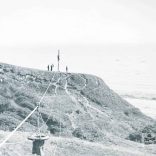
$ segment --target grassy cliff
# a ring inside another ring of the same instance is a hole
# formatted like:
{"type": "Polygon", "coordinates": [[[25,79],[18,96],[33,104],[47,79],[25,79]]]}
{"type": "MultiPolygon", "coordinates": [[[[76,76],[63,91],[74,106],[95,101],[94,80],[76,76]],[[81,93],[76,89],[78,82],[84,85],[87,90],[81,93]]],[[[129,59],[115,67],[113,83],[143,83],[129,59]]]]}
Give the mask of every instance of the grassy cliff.
{"type": "MultiPolygon", "coordinates": [[[[50,86],[41,104],[41,109],[40,109],[42,118],[41,121],[42,131],[50,132],[54,136],[59,136],[61,129],[61,137],[73,138],[77,138],[85,141],[102,143],[110,145],[111,143],[116,144],[124,142],[125,138],[149,125],[153,125],[155,121],[141,113],[138,109],[134,107],[124,100],[106,85],[103,80],[95,76],[91,75],[70,73],[52,72],[31,69],[23,68],[5,64],[0,64],[0,129],[6,131],[11,131],[33,110],[40,100],[44,93],[50,82],[50,86]]],[[[36,130],[37,120],[37,115],[35,112],[24,125],[19,130],[23,132],[33,132],[36,130]]]]}

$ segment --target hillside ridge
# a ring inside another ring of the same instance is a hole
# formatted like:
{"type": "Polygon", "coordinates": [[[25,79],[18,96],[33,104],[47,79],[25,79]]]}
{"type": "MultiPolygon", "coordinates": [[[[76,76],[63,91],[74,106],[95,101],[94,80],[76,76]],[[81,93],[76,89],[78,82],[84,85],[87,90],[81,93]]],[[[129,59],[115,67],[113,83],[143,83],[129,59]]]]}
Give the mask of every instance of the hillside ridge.
{"type": "MultiPolygon", "coordinates": [[[[41,112],[44,122],[47,121],[44,130],[48,131],[57,136],[59,133],[59,125],[61,124],[62,135],[71,137],[72,136],[91,141],[103,141],[107,138],[106,135],[115,135],[122,138],[126,138],[130,134],[145,127],[146,126],[154,123],[154,120],[144,115],[136,108],[132,106],[107,86],[102,79],[93,75],[79,74],[73,73],[51,72],[19,67],[6,64],[0,64],[0,128],[3,130],[13,130],[18,123],[35,107],[49,84],[52,83],[41,105],[41,112]]],[[[35,129],[37,117],[35,113],[21,129],[23,131],[31,131],[35,129]]]]}

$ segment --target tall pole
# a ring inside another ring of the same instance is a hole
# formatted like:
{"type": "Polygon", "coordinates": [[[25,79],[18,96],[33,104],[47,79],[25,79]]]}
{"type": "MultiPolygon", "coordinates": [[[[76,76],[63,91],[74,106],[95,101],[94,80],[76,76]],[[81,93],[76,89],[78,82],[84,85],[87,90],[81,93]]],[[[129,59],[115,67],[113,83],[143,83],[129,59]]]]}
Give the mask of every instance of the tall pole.
{"type": "Polygon", "coordinates": [[[37,131],[39,136],[41,136],[40,129],[40,110],[39,112],[40,105],[38,105],[37,112],[37,131]]]}
{"type": "Polygon", "coordinates": [[[57,61],[58,59],[58,71],[60,71],[60,50],[58,50],[57,61]]]}

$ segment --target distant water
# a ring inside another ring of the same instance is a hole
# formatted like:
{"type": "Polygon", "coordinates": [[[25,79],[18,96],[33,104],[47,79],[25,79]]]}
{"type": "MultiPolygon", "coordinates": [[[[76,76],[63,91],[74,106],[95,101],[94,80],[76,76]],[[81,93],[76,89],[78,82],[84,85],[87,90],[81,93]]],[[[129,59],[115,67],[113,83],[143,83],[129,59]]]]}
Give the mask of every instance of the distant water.
{"type": "Polygon", "coordinates": [[[126,48],[124,52],[114,52],[110,53],[109,57],[106,57],[106,59],[104,63],[105,65],[103,68],[103,75],[101,75],[106,83],[110,86],[110,88],[116,91],[116,92],[130,103],[141,110],[142,112],[151,117],[155,119],[156,119],[156,72],[155,68],[156,64],[155,57],[156,59],[156,49],[150,47],[148,48],[142,48],[142,50],[136,51],[136,49],[131,49],[128,53],[126,48]]]}
{"type": "Polygon", "coordinates": [[[138,99],[129,98],[125,98],[125,100],[126,100],[134,106],[138,108],[145,114],[148,116],[153,117],[151,118],[156,119],[156,100],[152,100],[138,99]]]}
{"type": "Polygon", "coordinates": [[[116,90],[117,93],[123,98],[129,102],[129,103],[138,108],[145,114],[148,116],[154,118],[152,119],[156,119],[156,92],[155,92],[149,89],[152,87],[148,87],[150,88],[146,90],[141,89],[144,87],[140,87],[140,92],[139,90],[137,91],[128,91],[128,89],[123,91],[122,89],[122,91],[116,90]]]}
{"type": "Polygon", "coordinates": [[[122,86],[116,88],[119,88],[115,90],[120,96],[126,100],[131,104],[137,108],[138,108],[145,114],[150,117],[154,119],[156,119],[156,90],[153,86],[153,88],[150,86],[146,86],[146,90],[144,86],[141,86],[137,88],[137,87],[132,88],[128,88],[128,86],[126,90],[126,84],[123,88],[122,86]],[[117,90],[120,89],[122,90],[117,90]]]}

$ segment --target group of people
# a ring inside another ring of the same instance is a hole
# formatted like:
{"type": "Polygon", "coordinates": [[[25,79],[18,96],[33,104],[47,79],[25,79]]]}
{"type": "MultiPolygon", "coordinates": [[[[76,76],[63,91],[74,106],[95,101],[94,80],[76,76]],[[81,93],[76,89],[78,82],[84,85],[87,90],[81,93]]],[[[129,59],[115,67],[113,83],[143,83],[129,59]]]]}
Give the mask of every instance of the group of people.
{"type": "MultiPolygon", "coordinates": [[[[53,71],[54,67],[53,63],[52,65],[48,65],[47,67],[48,71],[53,71]]],[[[66,71],[68,74],[68,66],[66,66],[66,71]]]]}
{"type": "MultiPolygon", "coordinates": [[[[57,60],[58,62],[58,71],[60,71],[60,50],[58,50],[57,60]]],[[[53,71],[54,65],[52,64],[53,65],[48,65],[47,67],[48,71],[53,71]]],[[[66,66],[66,73],[68,73],[68,66],[66,66]]]]}
{"type": "Polygon", "coordinates": [[[52,64],[53,65],[48,65],[47,67],[48,71],[53,71],[54,65],[52,64]]]}

